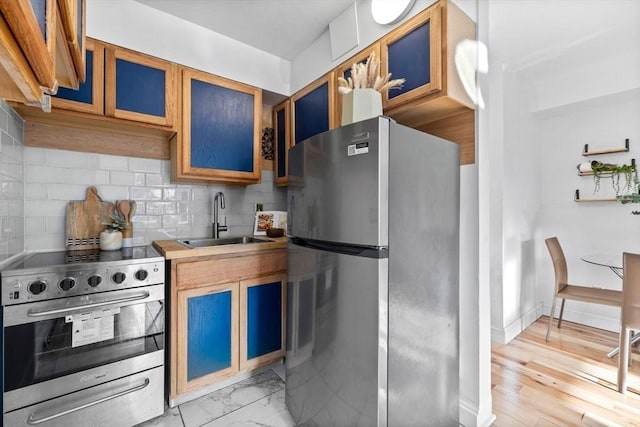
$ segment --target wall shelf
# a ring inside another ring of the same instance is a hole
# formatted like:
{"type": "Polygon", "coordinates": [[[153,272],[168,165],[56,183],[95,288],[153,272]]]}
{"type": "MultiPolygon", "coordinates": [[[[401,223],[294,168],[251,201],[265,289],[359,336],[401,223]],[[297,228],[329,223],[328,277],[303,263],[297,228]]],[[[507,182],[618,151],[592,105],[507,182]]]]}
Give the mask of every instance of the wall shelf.
{"type": "Polygon", "coordinates": [[[574,195],[574,201],[577,202],[613,202],[617,201],[615,197],[613,198],[581,198],[580,195],[580,190],[576,188],[574,195]]]}
{"type": "Polygon", "coordinates": [[[629,150],[629,138],[625,138],[625,148],[610,149],[590,151],[589,150],[588,144],[585,144],[584,147],[582,154],[584,156],[590,156],[603,154],[623,152],[628,152],[629,150]]]}
{"type": "MultiPolygon", "coordinates": [[[[595,172],[591,171],[582,171],[578,170],[578,175],[581,176],[593,176],[595,172]]],[[[603,172],[599,174],[600,177],[605,178],[609,178],[614,174],[611,172],[603,172]]],[[[634,157],[631,160],[631,166],[636,166],[636,162],[634,157]]],[[[580,166],[579,164],[578,167],[580,166]]]]}

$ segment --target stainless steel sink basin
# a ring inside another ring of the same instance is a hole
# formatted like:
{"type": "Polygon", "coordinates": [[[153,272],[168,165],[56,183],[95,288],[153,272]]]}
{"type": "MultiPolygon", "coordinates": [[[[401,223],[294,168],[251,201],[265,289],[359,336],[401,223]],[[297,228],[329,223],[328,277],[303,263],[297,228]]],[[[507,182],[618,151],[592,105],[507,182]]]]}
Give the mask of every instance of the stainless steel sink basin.
{"type": "Polygon", "coordinates": [[[216,239],[207,238],[189,239],[178,239],[177,242],[190,248],[195,248],[225,245],[239,244],[260,243],[272,242],[272,240],[264,239],[257,238],[249,236],[241,236],[239,237],[232,237],[216,239]]]}

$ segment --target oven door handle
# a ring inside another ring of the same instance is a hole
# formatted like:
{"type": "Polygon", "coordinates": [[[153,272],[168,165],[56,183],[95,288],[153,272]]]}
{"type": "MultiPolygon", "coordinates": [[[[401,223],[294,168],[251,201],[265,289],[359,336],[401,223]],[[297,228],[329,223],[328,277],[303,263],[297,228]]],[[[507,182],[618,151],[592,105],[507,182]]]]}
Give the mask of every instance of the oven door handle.
{"type": "Polygon", "coordinates": [[[126,395],[143,389],[149,385],[150,380],[146,377],[143,383],[117,393],[71,408],[46,416],[38,418],[36,413],[32,413],[26,422],[30,425],[35,425],[40,424],[83,409],[117,398],[121,397],[126,395]]]}
{"type": "Polygon", "coordinates": [[[120,303],[143,300],[150,296],[150,292],[146,291],[145,292],[124,298],[86,304],[82,305],[43,311],[38,311],[30,310],[27,312],[27,316],[32,317],[39,317],[53,315],[73,311],[82,310],[120,303]]]}

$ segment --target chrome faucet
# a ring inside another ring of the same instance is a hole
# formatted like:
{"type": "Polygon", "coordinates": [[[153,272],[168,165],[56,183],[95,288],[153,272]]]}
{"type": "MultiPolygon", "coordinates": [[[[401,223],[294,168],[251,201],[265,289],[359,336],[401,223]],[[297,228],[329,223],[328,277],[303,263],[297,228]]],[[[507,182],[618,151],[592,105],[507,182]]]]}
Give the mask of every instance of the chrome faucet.
{"type": "Polygon", "coordinates": [[[218,201],[219,203],[220,209],[225,209],[225,203],[224,194],[221,192],[217,192],[214,197],[213,202],[213,213],[212,236],[213,239],[218,239],[221,231],[227,231],[228,229],[226,222],[226,217],[225,215],[224,225],[219,225],[218,206],[218,201]]]}

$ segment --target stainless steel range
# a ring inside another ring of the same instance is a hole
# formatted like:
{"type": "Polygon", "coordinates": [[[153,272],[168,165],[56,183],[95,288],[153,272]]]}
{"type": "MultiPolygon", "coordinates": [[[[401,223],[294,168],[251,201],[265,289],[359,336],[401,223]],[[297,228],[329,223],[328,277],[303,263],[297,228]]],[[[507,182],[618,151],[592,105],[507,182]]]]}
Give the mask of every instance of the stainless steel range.
{"type": "Polygon", "coordinates": [[[29,254],[11,264],[0,273],[3,315],[3,421],[6,426],[131,426],[162,414],[164,410],[164,258],[149,245],[108,252],[95,250],[29,254]]]}

